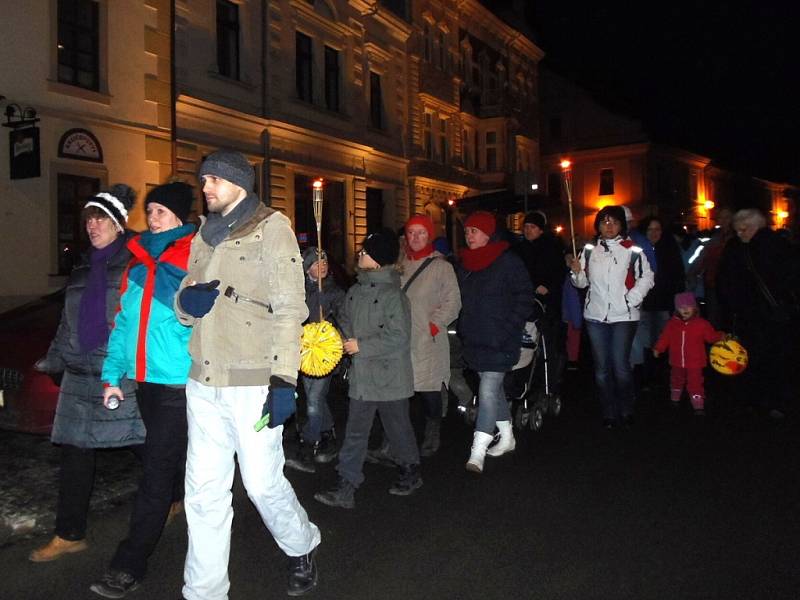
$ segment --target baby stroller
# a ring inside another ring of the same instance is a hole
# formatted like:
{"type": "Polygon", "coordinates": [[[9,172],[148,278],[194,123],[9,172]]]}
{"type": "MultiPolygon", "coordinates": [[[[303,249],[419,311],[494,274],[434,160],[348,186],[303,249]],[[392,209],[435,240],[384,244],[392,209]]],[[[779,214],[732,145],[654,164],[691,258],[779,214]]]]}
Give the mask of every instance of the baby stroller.
{"type": "MultiPolygon", "coordinates": [[[[551,381],[552,373],[548,354],[546,337],[542,333],[540,324],[545,312],[544,304],[537,298],[535,310],[531,320],[526,322],[522,337],[520,357],[517,363],[505,376],[504,387],[515,428],[520,430],[529,428],[533,431],[541,431],[546,413],[557,417],[563,408],[560,394],[551,392],[551,381]],[[538,387],[536,380],[537,376],[541,377],[543,385],[538,387]]],[[[458,409],[468,424],[474,424],[477,417],[477,395],[473,394],[470,401],[459,404],[458,409]]]]}

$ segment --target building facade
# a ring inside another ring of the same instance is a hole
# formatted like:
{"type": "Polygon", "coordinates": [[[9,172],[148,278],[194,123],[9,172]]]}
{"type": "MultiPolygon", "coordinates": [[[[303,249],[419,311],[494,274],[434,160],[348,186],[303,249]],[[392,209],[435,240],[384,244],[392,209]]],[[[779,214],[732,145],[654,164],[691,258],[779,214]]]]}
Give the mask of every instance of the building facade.
{"type": "MultiPolygon", "coordinates": [[[[143,195],[149,186],[163,182],[171,173],[169,146],[170,132],[169,85],[170,78],[168,1],[152,0],[120,3],[107,0],[36,0],[24,10],[7,11],[3,25],[3,51],[5,59],[0,64],[0,79],[9,143],[0,143],[0,201],[3,217],[0,221],[0,251],[5,258],[0,264],[0,297],[22,299],[59,288],[87,243],[80,222],[80,211],[88,196],[111,183],[125,182],[143,195]]],[[[131,226],[140,229],[145,225],[140,207],[132,213],[131,226]]]]}
{"type": "MultiPolygon", "coordinates": [[[[256,169],[259,195],[291,218],[301,246],[317,243],[311,196],[313,179],[324,179],[323,243],[334,260],[349,266],[364,234],[383,226],[399,228],[412,213],[430,214],[441,236],[456,233],[459,199],[509,187],[520,172],[535,178],[539,163],[537,66],[544,53],[527,37],[474,0],[129,0],[36,0],[30,11],[10,13],[6,18],[0,95],[13,114],[9,145],[0,144],[0,201],[3,205],[0,248],[18,260],[0,263],[0,297],[28,297],[58,289],[87,244],[79,219],[84,198],[113,182],[129,183],[142,198],[151,187],[177,177],[197,185],[195,174],[202,158],[219,146],[243,151],[256,169]]],[[[145,225],[140,205],[133,211],[130,226],[140,231],[145,225]]],[[[203,213],[203,197],[197,188],[196,213],[203,213]]]]}

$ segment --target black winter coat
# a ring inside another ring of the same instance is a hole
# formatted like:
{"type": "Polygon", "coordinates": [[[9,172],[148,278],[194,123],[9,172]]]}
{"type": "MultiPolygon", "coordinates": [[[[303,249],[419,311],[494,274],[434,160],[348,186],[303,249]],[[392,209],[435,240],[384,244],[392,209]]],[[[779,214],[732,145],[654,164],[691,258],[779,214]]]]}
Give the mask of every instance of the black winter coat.
{"type": "Polygon", "coordinates": [[[657,269],[654,276],[654,285],[646,295],[642,305],[642,310],[651,311],[665,311],[672,312],[674,308],[674,295],[685,290],[685,272],[680,249],[673,236],[665,233],[654,247],[656,258],[657,269]]]}
{"type": "Polygon", "coordinates": [[[530,241],[523,239],[512,247],[513,251],[519,255],[525,265],[530,277],[534,291],[541,285],[548,289],[548,294],[543,297],[546,308],[548,318],[560,321],[562,291],[567,272],[564,256],[564,249],[558,238],[546,231],[536,240],[530,241]]]}
{"type": "Polygon", "coordinates": [[[717,278],[717,290],[720,303],[727,319],[726,327],[739,324],[755,324],[774,321],[777,315],[760,289],[757,277],[753,273],[754,268],[777,302],[785,307],[796,303],[800,286],[800,261],[795,250],[787,241],[771,229],[763,227],[746,244],[737,237],[730,239],[726,245],[721,258],[717,278]]]}
{"type": "Polygon", "coordinates": [[[320,322],[320,303],[324,319],[330,321],[336,325],[339,313],[346,293],[340,288],[331,275],[322,280],[322,291],[320,295],[318,282],[313,280],[306,275],[305,282],[306,302],[309,312],[308,323],[320,322]]]}
{"type": "MultiPolygon", "coordinates": [[[[78,337],[78,323],[79,309],[90,268],[88,257],[71,272],[65,291],[65,303],[57,332],[45,358],[38,365],[41,370],[54,373],[64,372],[51,437],[52,443],[63,443],[85,448],[118,447],[144,443],[145,429],[136,403],[135,383],[125,378],[119,384],[126,398],[115,411],[109,410],[102,404],[104,388],[100,379],[107,348],[105,344],[88,354],[82,352],[78,337]]],[[[106,316],[110,331],[119,303],[119,292],[121,277],[132,254],[124,247],[107,261],[106,316]]]]}
{"type": "Polygon", "coordinates": [[[458,276],[461,291],[462,305],[458,326],[459,336],[462,340],[464,361],[474,371],[486,371],[505,372],[511,369],[519,359],[524,324],[532,311],[534,303],[533,287],[522,260],[515,253],[506,251],[484,270],[469,271],[459,265],[458,276]]]}

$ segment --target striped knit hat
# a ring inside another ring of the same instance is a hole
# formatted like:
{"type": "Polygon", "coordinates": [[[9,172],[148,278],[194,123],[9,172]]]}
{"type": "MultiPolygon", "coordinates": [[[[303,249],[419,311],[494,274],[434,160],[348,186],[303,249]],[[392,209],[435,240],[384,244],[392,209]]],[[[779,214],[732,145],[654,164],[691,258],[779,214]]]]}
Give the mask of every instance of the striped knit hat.
{"type": "Polygon", "coordinates": [[[108,215],[108,216],[114,223],[119,232],[123,232],[127,223],[129,211],[132,207],[136,196],[134,190],[125,184],[114,184],[108,191],[100,192],[89,199],[83,209],[93,207],[98,208],[108,215]]]}

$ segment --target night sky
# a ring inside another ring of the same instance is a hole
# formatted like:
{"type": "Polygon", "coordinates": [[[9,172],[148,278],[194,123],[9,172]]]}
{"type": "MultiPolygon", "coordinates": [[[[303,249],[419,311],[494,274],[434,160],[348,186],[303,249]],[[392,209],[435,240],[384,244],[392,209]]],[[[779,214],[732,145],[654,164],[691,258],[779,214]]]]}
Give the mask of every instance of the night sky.
{"type": "MultiPolygon", "coordinates": [[[[800,77],[800,54],[799,43],[800,2],[777,3],[767,0],[730,3],[716,1],[599,3],[589,8],[581,4],[556,0],[540,1],[527,1],[527,17],[537,43],[547,54],[542,64],[580,84],[605,106],[617,112],[641,119],[654,141],[677,146],[713,158],[720,166],[771,180],[800,184],[800,122],[797,90],[800,77]]],[[[512,3],[487,1],[488,6],[512,3]]]]}

